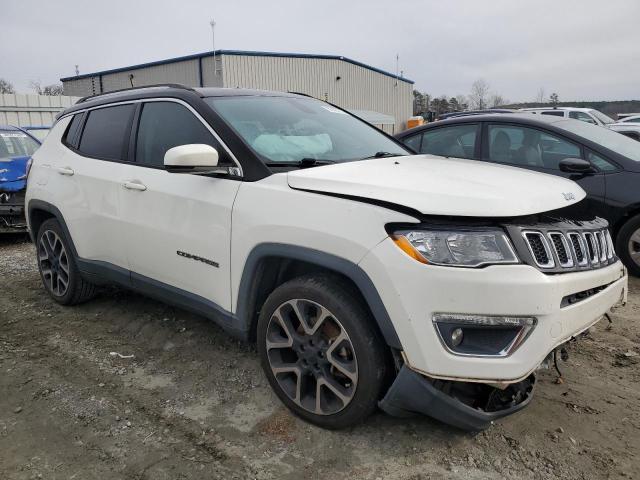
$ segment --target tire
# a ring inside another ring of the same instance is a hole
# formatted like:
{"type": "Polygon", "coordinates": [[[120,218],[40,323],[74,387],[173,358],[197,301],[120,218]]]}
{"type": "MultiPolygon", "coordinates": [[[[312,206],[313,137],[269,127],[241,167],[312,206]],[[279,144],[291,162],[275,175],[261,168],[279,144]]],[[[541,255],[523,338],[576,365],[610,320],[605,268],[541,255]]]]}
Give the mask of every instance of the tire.
{"type": "Polygon", "coordinates": [[[272,388],[280,399],[294,414],[311,423],[327,429],[341,429],[358,424],[374,412],[386,386],[390,370],[389,353],[373,320],[349,284],[338,277],[313,275],[293,279],[276,288],[267,299],[260,312],[257,329],[257,345],[262,367],[272,388]],[[305,318],[305,327],[300,319],[305,318]],[[316,399],[320,391],[320,402],[316,399]]]}
{"type": "Polygon", "coordinates": [[[72,248],[59,223],[56,219],[52,218],[44,221],[38,232],[35,244],[38,267],[43,285],[51,297],[57,302],[63,305],[73,305],[85,302],[95,296],[96,287],[81,277],[72,248]]]}
{"type": "Polygon", "coordinates": [[[637,215],[626,222],[619,231],[616,240],[616,252],[631,274],[640,278],[640,215],[637,215]]]}

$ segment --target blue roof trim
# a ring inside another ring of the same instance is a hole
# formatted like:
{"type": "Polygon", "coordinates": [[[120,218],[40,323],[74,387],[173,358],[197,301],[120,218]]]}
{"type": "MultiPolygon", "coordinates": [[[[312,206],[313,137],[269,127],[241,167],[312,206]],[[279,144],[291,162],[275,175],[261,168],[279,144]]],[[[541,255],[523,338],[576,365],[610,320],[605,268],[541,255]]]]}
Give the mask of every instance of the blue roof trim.
{"type": "MultiPolygon", "coordinates": [[[[346,57],[334,55],[326,55],[295,53],[269,52],[253,51],[231,50],[216,50],[215,55],[259,56],[272,57],[303,58],[337,60],[341,60],[399,80],[413,85],[415,82],[409,79],[394,74],[346,57]]],[[[62,82],[81,79],[133,70],[150,67],[192,60],[196,60],[213,56],[215,52],[202,52],[204,53],[195,54],[163,60],[134,65],[131,66],[68,77],[60,78],[62,82]]]]}

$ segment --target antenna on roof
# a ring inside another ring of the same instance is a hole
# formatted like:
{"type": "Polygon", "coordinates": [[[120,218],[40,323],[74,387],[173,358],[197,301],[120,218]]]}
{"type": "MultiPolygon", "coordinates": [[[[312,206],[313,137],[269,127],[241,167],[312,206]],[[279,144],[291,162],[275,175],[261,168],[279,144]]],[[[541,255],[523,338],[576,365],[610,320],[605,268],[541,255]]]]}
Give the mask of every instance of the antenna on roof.
{"type": "Polygon", "coordinates": [[[399,54],[396,54],[396,79],[395,86],[399,85],[398,84],[399,72],[399,54]]]}
{"type": "Polygon", "coordinates": [[[78,76],[79,76],[79,66],[77,63],[75,66],[75,75],[78,76]]]}
{"type": "Polygon", "coordinates": [[[212,43],[213,61],[213,65],[214,81],[215,83],[217,72],[216,56],[215,47],[215,27],[216,23],[212,18],[209,23],[211,27],[212,33],[212,43]]]}

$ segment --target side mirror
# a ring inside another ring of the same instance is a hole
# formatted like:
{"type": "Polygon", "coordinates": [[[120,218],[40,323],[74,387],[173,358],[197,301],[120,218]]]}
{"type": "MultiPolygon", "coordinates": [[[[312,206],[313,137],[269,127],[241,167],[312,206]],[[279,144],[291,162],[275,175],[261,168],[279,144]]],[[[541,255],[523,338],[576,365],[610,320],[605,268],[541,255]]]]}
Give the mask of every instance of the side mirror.
{"type": "Polygon", "coordinates": [[[577,158],[565,158],[559,162],[559,167],[562,172],[576,173],[580,173],[584,174],[588,173],[592,173],[595,171],[592,166],[589,162],[583,159],[577,158]]]}
{"type": "Polygon", "coordinates": [[[195,173],[215,169],[218,164],[219,155],[216,149],[206,144],[189,144],[171,148],[165,153],[164,160],[164,165],[167,171],[174,173],[195,173]]]}

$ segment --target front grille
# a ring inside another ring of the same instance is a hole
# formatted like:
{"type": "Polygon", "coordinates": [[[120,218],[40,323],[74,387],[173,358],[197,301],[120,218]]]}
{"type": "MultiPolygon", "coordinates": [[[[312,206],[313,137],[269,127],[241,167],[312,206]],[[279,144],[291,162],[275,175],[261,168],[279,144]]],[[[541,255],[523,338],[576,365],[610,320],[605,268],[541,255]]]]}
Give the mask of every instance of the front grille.
{"type": "Polygon", "coordinates": [[[547,273],[560,273],[579,270],[600,268],[611,264],[617,261],[611,238],[604,220],[599,219],[589,222],[580,222],[562,221],[555,224],[536,224],[529,226],[507,226],[515,247],[523,261],[530,264],[547,273]]]}

